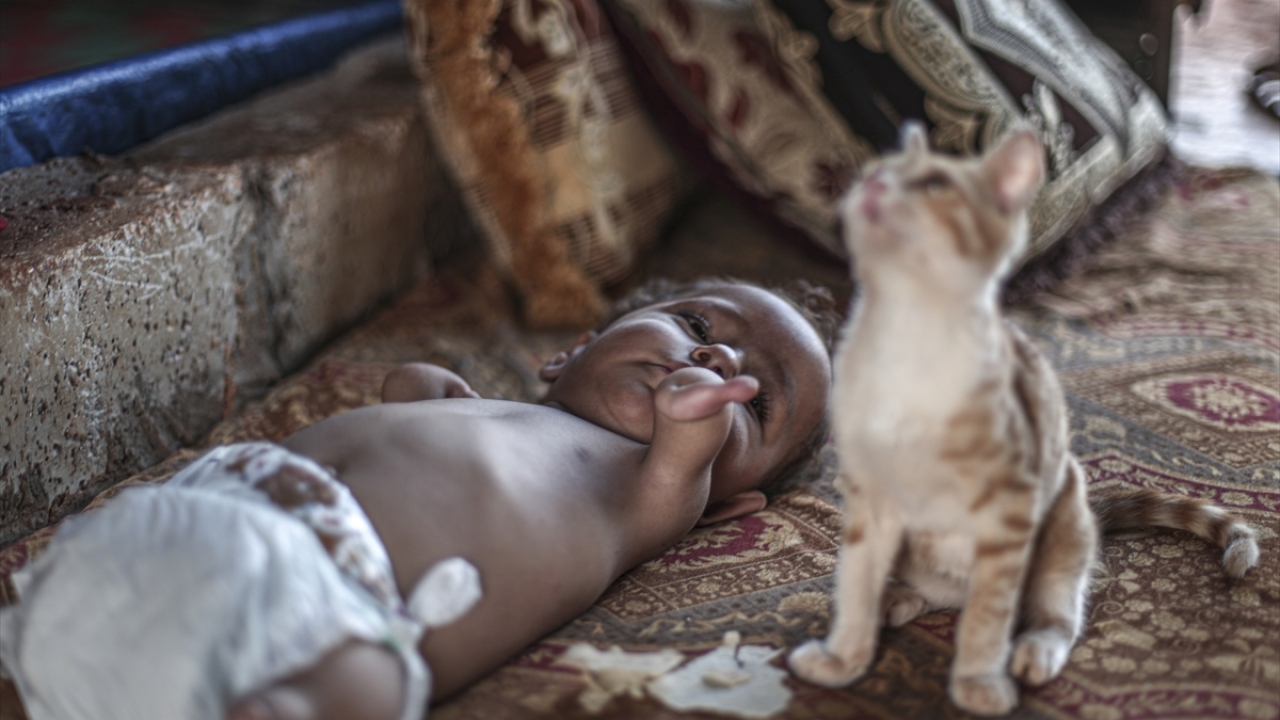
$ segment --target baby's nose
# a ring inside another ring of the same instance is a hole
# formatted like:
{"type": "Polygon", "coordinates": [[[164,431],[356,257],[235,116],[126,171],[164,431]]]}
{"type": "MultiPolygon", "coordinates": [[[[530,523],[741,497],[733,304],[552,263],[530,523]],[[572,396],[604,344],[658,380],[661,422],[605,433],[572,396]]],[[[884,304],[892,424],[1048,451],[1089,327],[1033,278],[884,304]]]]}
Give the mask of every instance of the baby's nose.
{"type": "Polygon", "coordinates": [[[725,379],[729,379],[741,375],[741,363],[738,352],[725,344],[718,344],[700,346],[694,349],[691,354],[691,359],[696,365],[713,371],[725,379]]]}

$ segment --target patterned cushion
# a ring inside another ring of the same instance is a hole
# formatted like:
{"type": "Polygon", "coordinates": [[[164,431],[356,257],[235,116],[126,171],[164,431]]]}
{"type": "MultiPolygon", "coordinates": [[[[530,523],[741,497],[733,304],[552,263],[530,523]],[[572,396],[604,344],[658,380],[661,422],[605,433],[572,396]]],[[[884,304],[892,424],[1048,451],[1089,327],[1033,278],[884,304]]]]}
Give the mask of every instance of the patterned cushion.
{"type": "Polygon", "coordinates": [[[525,319],[538,326],[591,325],[606,309],[599,289],[626,278],[638,256],[652,244],[681,190],[681,173],[641,109],[611,31],[592,0],[481,0],[463,3],[438,0],[405,0],[415,66],[423,82],[427,112],[440,149],[491,249],[523,299],[525,319]]]}
{"type": "Polygon", "coordinates": [[[1058,2],[1013,3],[1006,0],[795,0],[774,2],[743,0],[609,0],[608,6],[662,114],[691,153],[700,153],[718,176],[830,254],[844,258],[832,202],[871,157],[897,145],[899,125],[907,117],[925,120],[933,147],[962,154],[978,153],[1015,123],[1028,123],[1038,130],[1048,151],[1049,180],[1032,213],[1032,239],[1025,261],[1037,258],[1070,233],[1079,233],[1094,207],[1165,155],[1166,121],[1156,96],[1058,2]]]}

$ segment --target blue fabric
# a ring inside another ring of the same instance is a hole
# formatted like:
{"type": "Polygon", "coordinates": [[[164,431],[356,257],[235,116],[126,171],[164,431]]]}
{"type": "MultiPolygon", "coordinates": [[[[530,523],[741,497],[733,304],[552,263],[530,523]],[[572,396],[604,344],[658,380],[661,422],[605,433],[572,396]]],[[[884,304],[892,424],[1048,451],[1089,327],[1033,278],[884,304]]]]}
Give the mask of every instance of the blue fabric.
{"type": "Polygon", "coordinates": [[[0,89],[0,172],[90,150],[104,154],[117,154],[179,125],[196,120],[273,85],[324,69],[354,45],[401,27],[402,16],[398,0],[379,1],[293,19],[235,35],[151,53],[0,89]]]}

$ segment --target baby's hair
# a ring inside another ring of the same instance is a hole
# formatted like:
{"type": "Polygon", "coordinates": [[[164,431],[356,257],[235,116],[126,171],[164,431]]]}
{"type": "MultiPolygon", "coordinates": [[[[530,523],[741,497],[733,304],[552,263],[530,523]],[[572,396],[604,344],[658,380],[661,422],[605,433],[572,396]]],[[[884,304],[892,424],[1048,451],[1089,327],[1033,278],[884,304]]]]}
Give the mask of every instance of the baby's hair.
{"type": "MultiPolygon", "coordinates": [[[[656,304],[729,286],[750,286],[766,291],[790,304],[816,331],[823,343],[829,359],[833,354],[842,318],[836,309],[836,303],[832,294],[827,288],[802,280],[795,280],[783,286],[767,286],[728,277],[710,277],[689,281],[676,281],[666,278],[652,278],[616,302],[601,330],[627,313],[656,304]]],[[[828,414],[824,412],[823,416],[810,434],[801,442],[799,454],[762,483],[759,489],[772,498],[785,492],[809,476],[811,470],[816,464],[830,431],[828,414]]]]}
{"type": "Polygon", "coordinates": [[[823,342],[829,357],[834,353],[834,347],[843,318],[837,311],[833,295],[827,288],[802,280],[795,280],[783,286],[766,286],[735,278],[714,276],[688,281],[676,281],[662,277],[650,279],[616,302],[608,316],[599,329],[605,328],[624,315],[642,308],[679,298],[694,295],[723,287],[744,286],[754,287],[771,293],[790,304],[809,322],[823,342]]]}

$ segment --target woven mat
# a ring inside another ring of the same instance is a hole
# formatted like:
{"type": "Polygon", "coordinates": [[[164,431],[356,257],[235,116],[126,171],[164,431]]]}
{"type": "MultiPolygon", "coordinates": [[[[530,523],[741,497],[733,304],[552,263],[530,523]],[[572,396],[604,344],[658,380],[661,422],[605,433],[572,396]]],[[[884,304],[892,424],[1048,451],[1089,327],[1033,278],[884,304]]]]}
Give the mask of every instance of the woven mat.
{"type": "MultiPolygon", "coordinates": [[[[1143,531],[1108,537],[1092,588],[1088,626],[1062,676],[1042,689],[1026,692],[1014,717],[1107,720],[1158,718],[1280,718],[1280,249],[1280,186],[1275,179],[1245,172],[1194,170],[1182,177],[1160,206],[1098,255],[1085,273],[1012,313],[1058,365],[1071,402],[1073,445],[1095,486],[1151,487],[1210,499],[1240,514],[1258,530],[1262,563],[1242,583],[1228,583],[1219,569],[1219,551],[1179,532],[1143,531]]],[[[716,527],[697,530],[666,554],[625,575],[586,613],[431,714],[439,720],[586,717],[576,700],[584,680],[559,657],[575,641],[640,650],[674,647],[692,656],[715,647],[726,630],[739,630],[745,642],[787,647],[826,633],[840,517],[829,450],[821,472],[762,512],[716,527]]],[[[543,388],[534,374],[539,363],[570,338],[525,332],[514,325],[499,283],[484,271],[429,279],[211,435],[207,443],[281,438],[323,417],[376,401],[383,375],[401,361],[425,360],[453,367],[484,396],[533,400],[543,388]]],[[[827,690],[789,680],[795,695],[783,718],[937,718],[961,715],[944,700],[956,614],[937,613],[885,634],[870,675],[846,690],[827,690]]],[[[843,274],[780,250],[720,201],[711,201],[686,220],[672,245],[653,261],[653,271],[682,276],[719,272],[757,279],[805,276],[832,283],[847,297],[843,274]]],[[[43,549],[52,528],[0,550],[0,576],[6,575],[43,549]]],[[[683,717],[650,700],[623,699],[605,708],[609,718],[683,717]]],[[[157,482],[199,453],[194,449],[181,452],[125,484],[157,482]]]]}

